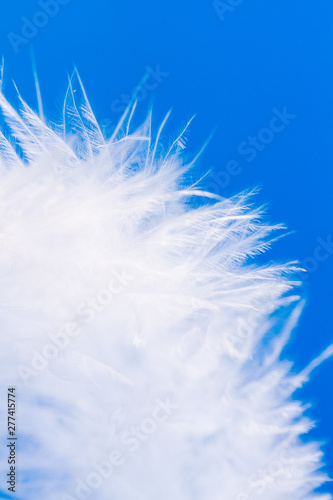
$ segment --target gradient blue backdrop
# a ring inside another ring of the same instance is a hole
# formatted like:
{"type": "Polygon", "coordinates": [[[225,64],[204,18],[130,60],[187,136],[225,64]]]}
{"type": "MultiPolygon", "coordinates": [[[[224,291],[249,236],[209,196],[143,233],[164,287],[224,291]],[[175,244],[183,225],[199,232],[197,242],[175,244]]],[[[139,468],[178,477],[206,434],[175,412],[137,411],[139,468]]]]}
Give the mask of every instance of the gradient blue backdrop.
{"type": "MultiPolygon", "coordinates": [[[[154,120],[156,124],[172,106],[174,112],[167,132],[171,135],[193,114],[198,114],[189,131],[188,152],[194,154],[212,130],[216,131],[200,163],[200,171],[213,170],[215,176],[221,175],[230,160],[237,160],[243,171],[222,185],[209,175],[204,182],[226,197],[249,187],[261,186],[258,202],[269,203],[268,212],[270,221],[285,223],[294,233],[280,241],[269,254],[269,259],[288,260],[297,258],[318,267],[307,276],[304,293],[308,301],[301,322],[285,355],[295,360],[295,370],[301,370],[332,341],[332,310],[333,256],[314,264],[309,258],[313,257],[320,237],[325,241],[332,234],[333,96],[333,5],[331,0],[322,0],[318,3],[301,0],[225,0],[229,8],[225,13],[210,0],[128,1],[117,0],[63,0],[56,15],[46,18],[37,14],[42,9],[37,0],[2,1],[0,8],[0,47],[5,59],[7,95],[12,96],[11,79],[15,80],[26,100],[35,107],[36,101],[31,65],[30,48],[34,47],[43,99],[47,116],[57,121],[66,87],[66,74],[77,65],[96,114],[108,129],[118,120],[121,107],[146,72],[160,70],[156,88],[152,90],[153,77],[149,79],[150,87],[139,94],[142,101],[139,113],[143,115],[154,100],[154,120]],[[240,144],[269,124],[274,108],[282,110],[284,106],[297,117],[250,161],[236,150],[240,144]],[[24,29],[28,20],[39,24],[37,31],[24,29]]],[[[333,361],[328,361],[316,370],[310,383],[298,395],[313,404],[308,414],[320,424],[310,435],[327,443],[324,447],[329,464],[326,470],[333,476],[333,415],[332,390],[333,361]]],[[[322,491],[333,491],[328,484],[322,491]]]]}

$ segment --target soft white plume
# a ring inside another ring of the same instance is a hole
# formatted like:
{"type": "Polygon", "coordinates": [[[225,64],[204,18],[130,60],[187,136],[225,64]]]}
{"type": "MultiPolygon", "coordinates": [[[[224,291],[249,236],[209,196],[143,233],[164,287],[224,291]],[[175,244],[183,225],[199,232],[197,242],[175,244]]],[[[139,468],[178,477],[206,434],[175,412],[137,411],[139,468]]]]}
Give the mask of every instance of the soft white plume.
{"type": "MultiPolygon", "coordinates": [[[[76,90],[72,82],[65,98],[63,130],[46,125],[21,99],[18,113],[0,93],[1,112],[6,124],[0,139],[0,229],[1,413],[4,409],[8,385],[16,386],[18,405],[18,499],[171,500],[327,500],[332,496],[315,494],[314,489],[325,481],[318,443],[303,443],[300,436],[313,426],[303,415],[305,405],[292,399],[293,392],[308,378],[308,371],[295,376],[289,362],[281,360],[281,352],[297,322],[302,306],[293,282],[294,264],[256,264],[256,256],[267,249],[277,227],[263,223],[261,210],[252,206],[251,196],[243,194],[230,199],[219,199],[186,182],[188,167],[179,156],[184,144],[182,135],[168,148],[162,140],[162,126],[155,134],[150,131],[150,118],[133,133],[129,124],[135,107],[128,109],[110,140],[105,140],[77,76],[76,90]]],[[[6,464],[7,451],[1,446],[0,464],[6,464]]]]}

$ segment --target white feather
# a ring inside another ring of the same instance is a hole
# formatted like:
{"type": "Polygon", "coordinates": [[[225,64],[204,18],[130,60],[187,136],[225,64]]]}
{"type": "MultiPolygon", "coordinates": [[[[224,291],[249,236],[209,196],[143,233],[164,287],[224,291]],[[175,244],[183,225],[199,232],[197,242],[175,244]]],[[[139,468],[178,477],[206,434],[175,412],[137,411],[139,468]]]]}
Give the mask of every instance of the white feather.
{"type": "MultiPolygon", "coordinates": [[[[313,426],[303,415],[305,406],[291,398],[293,393],[307,378],[310,373],[292,374],[291,365],[280,357],[303,305],[294,289],[297,284],[292,278],[295,263],[258,265],[254,257],[268,248],[276,227],[263,223],[261,210],[251,207],[249,194],[221,200],[186,182],[187,166],[178,154],[186,143],[182,133],[169,148],[161,146],[161,127],[153,141],[149,119],[134,133],[130,133],[130,121],[135,108],[128,109],[110,141],[104,140],[77,74],[78,91],[74,93],[71,81],[64,108],[64,133],[62,137],[39,119],[23,101],[21,115],[0,95],[2,113],[19,148],[0,135],[0,273],[2,284],[0,292],[2,413],[8,385],[17,387],[18,475],[17,498],[55,500],[90,498],[101,500],[253,500],[299,500],[330,499],[330,495],[314,494],[314,489],[325,481],[318,444],[302,442],[301,436],[313,426]]],[[[1,447],[1,464],[5,463],[6,451],[1,447]]]]}

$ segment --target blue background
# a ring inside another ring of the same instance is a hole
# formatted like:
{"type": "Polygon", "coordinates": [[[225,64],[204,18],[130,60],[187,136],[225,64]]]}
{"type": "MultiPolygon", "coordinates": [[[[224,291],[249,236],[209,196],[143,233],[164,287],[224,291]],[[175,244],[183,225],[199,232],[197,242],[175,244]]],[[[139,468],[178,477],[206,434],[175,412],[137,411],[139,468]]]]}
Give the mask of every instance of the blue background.
{"type": "MultiPolygon", "coordinates": [[[[332,180],[333,150],[332,146],[333,120],[333,5],[331,0],[323,0],[317,3],[303,0],[258,0],[228,1],[236,6],[224,14],[210,0],[128,1],[117,0],[70,0],[28,39],[17,44],[15,51],[9,33],[23,36],[24,17],[42,23],[44,19],[35,15],[42,9],[36,0],[3,0],[1,4],[0,27],[0,47],[5,58],[6,94],[12,96],[11,79],[15,80],[28,104],[37,105],[32,72],[30,49],[34,47],[46,115],[53,120],[59,120],[68,77],[75,64],[79,70],[97,117],[109,129],[120,117],[121,101],[126,101],[148,68],[155,70],[158,66],[164,75],[154,90],[140,93],[142,117],[154,100],[154,124],[158,124],[169,109],[174,108],[167,134],[176,133],[193,114],[198,114],[189,130],[188,153],[194,155],[214,128],[215,133],[200,163],[200,172],[211,169],[215,175],[221,174],[230,160],[237,160],[243,170],[221,186],[209,174],[204,181],[208,187],[225,196],[230,196],[244,189],[261,186],[258,203],[268,203],[269,221],[283,222],[293,233],[277,243],[268,257],[275,260],[305,260],[314,255],[318,236],[325,240],[332,234],[332,180]],[[282,110],[284,106],[297,117],[249,162],[236,148],[251,135],[256,135],[269,124],[274,108],[282,110]]],[[[332,341],[332,279],[333,259],[331,255],[327,260],[315,263],[316,270],[308,274],[303,290],[307,305],[298,328],[285,354],[295,361],[295,370],[301,370],[332,341]]],[[[327,442],[324,448],[328,465],[326,469],[333,478],[333,416],[332,389],[333,361],[329,360],[317,369],[308,385],[297,394],[313,407],[306,412],[320,424],[309,435],[327,442]]],[[[322,491],[333,491],[329,483],[322,491]]]]}

